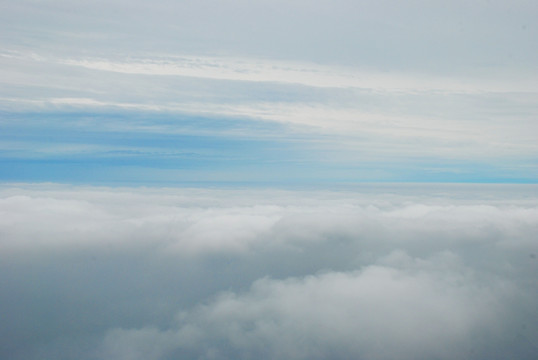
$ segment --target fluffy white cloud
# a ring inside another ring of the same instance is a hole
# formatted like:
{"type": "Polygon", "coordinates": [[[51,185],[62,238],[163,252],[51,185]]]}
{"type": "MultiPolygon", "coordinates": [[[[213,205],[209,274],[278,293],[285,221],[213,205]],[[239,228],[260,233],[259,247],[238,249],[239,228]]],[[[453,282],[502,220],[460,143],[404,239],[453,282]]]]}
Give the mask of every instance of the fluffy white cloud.
{"type": "Polygon", "coordinates": [[[372,265],[355,272],[330,272],[298,279],[274,280],[263,279],[256,281],[248,292],[243,294],[225,293],[209,304],[180,315],[178,330],[159,332],[155,329],[127,330],[115,330],[108,333],[104,345],[107,356],[124,358],[132,348],[144,348],[141,358],[158,359],[179,350],[187,350],[199,354],[200,358],[327,359],[358,358],[363,359],[472,358],[474,351],[483,355],[488,352],[486,343],[500,340],[508,334],[498,330],[507,317],[504,299],[513,289],[495,279],[479,280],[474,278],[473,272],[455,260],[453,254],[445,253],[427,260],[410,259],[406,254],[400,252],[389,255],[385,263],[398,262],[401,268],[384,265],[372,265]],[[154,344],[167,344],[159,349],[163,352],[158,356],[152,356],[154,344]]]}
{"type": "MultiPolygon", "coordinates": [[[[134,243],[159,244],[166,247],[166,251],[191,252],[218,252],[226,249],[233,252],[242,252],[265,247],[308,246],[314,243],[331,242],[340,237],[348,239],[346,246],[367,245],[375,248],[375,238],[394,246],[426,243],[438,249],[455,244],[477,242],[493,246],[532,245],[534,238],[531,233],[537,226],[538,210],[533,203],[523,199],[483,198],[484,192],[508,191],[520,197],[514,190],[520,188],[532,190],[530,186],[486,187],[486,191],[477,186],[455,187],[449,190],[461,196],[483,196],[474,202],[464,199],[450,198],[450,193],[434,193],[435,197],[420,198],[415,195],[419,190],[410,186],[401,188],[405,191],[400,195],[383,193],[387,188],[366,187],[358,193],[348,192],[319,192],[215,190],[134,190],[126,188],[113,192],[107,189],[91,188],[67,190],[3,189],[1,202],[2,208],[1,226],[8,236],[0,243],[5,250],[24,248],[39,245],[53,249],[58,246],[101,246],[104,241],[129,247],[134,243]],[[31,218],[33,227],[24,226],[31,218]],[[477,195],[467,193],[476,189],[477,195]]],[[[434,186],[424,191],[432,192],[439,190],[434,186]]]]}

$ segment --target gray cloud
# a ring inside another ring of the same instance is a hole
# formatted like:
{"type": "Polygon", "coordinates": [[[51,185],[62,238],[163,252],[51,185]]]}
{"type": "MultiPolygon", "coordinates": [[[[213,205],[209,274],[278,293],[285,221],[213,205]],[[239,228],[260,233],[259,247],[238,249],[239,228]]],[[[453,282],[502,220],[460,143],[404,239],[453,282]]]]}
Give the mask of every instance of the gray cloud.
{"type": "Polygon", "coordinates": [[[464,1],[442,2],[409,1],[404,3],[392,1],[319,1],[314,4],[309,1],[284,2],[280,1],[205,1],[191,2],[161,1],[157,2],[137,1],[126,2],[121,0],[108,2],[22,1],[3,4],[2,21],[4,31],[9,37],[5,42],[64,51],[116,53],[126,51],[131,53],[169,51],[180,53],[237,53],[279,58],[306,59],[324,62],[373,65],[388,68],[416,68],[447,72],[462,71],[472,72],[478,68],[499,67],[516,64],[534,67],[537,53],[531,45],[537,30],[533,23],[536,3],[527,1],[469,3],[464,1]]]}
{"type": "Polygon", "coordinates": [[[372,185],[341,192],[318,191],[92,188],[49,185],[3,186],[0,195],[0,277],[3,289],[0,298],[3,322],[0,328],[2,357],[7,359],[68,358],[94,359],[251,358],[348,358],[383,359],[442,358],[499,359],[509,357],[532,359],[536,357],[536,266],[538,214],[535,185],[492,186],[454,185],[372,185]]]}
{"type": "Polygon", "coordinates": [[[485,356],[489,351],[486,345],[507,335],[498,333],[497,327],[505,321],[505,308],[501,304],[509,289],[494,281],[486,285],[472,278],[472,273],[459,263],[452,264],[454,255],[449,253],[439,255],[429,260],[413,260],[403,253],[389,254],[390,261],[397,261],[403,268],[374,265],[368,266],[357,272],[329,272],[300,279],[272,280],[264,279],[256,281],[248,293],[240,295],[225,293],[209,304],[180,315],[178,332],[165,331],[157,334],[154,329],[130,330],[116,330],[109,332],[105,340],[105,348],[110,358],[121,356],[134,347],[141,349],[142,358],[160,358],[151,356],[155,344],[162,343],[161,351],[171,353],[176,349],[184,347],[199,354],[203,358],[288,358],[292,359],[329,358],[402,359],[472,357],[473,350],[485,356]]]}

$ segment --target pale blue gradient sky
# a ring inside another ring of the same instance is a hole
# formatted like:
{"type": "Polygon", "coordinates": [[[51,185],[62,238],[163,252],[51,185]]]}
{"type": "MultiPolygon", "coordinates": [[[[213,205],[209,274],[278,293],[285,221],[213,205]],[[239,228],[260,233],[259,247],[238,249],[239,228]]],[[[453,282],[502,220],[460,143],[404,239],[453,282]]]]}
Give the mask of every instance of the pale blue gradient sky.
{"type": "Polygon", "coordinates": [[[3,1],[0,6],[0,181],[46,181],[105,184],[258,183],[449,182],[536,182],[538,178],[538,57],[536,16],[538,12],[537,2],[343,1],[160,1],[156,2],[132,1],[3,1]]]}

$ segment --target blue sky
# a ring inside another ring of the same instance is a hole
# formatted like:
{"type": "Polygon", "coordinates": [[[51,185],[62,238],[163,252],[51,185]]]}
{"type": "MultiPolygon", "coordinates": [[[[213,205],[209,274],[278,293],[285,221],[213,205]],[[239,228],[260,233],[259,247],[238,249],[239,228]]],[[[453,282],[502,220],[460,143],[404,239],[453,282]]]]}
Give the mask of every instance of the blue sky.
{"type": "Polygon", "coordinates": [[[440,2],[342,1],[253,1],[144,2],[6,1],[0,5],[0,182],[49,182],[101,184],[172,184],[191,183],[296,184],[374,182],[480,182],[535,183],[538,178],[538,95],[538,50],[535,45],[538,29],[534,20],[538,7],[535,2],[440,2]]]}

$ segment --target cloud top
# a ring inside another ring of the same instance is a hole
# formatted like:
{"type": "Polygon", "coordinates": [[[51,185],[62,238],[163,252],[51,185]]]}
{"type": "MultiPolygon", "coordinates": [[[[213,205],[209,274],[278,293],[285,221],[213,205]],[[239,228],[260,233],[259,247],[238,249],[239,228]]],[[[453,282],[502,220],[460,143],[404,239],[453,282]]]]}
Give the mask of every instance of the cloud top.
{"type": "Polygon", "coordinates": [[[97,188],[25,185],[21,187],[4,187],[1,192],[0,220],[3,293],[0,302],[7,311],[2,327],[4,359],[35,359],[45,356],[65,359],[73,354],[82,359],[237,359],[326,359],[507,358],[533,359],[537,353],[533,340],[536,336],[536,233],[538,229],[538,205],[535,186],[409,185],[368,185],[342,192],[320,191],[97,188]],[[24,340],[31,334],[35,342],[24,340]]]}

